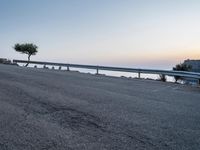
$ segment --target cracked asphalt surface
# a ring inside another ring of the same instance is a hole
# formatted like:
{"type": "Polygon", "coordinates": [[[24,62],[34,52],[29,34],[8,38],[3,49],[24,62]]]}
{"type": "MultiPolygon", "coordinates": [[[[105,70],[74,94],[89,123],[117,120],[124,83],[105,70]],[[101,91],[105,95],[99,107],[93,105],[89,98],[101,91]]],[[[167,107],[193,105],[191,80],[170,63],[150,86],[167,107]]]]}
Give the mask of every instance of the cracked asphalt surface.
{"type": "Polygon", "coordinates": [[[3,150],[98,150],[131,150],[135,149],[142,150],[155,150],[159,149],[166,150],[200,150],[200,88],[156,81],[137,79],[109,77],[100,75],[94,75],[75,72],[60,71],[18,67],[16,66],[0,65],[0,149],[3,150]]]}

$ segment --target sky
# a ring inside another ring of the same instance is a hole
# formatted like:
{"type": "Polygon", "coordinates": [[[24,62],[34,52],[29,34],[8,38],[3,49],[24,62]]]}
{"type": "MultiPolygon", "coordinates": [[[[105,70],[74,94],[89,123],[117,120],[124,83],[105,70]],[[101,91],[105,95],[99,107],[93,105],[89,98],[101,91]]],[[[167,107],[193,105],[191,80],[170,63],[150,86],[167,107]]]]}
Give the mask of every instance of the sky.
{"type": "Polygon", "coordinates": [[[27,56],[14,51],[13,46],[17,43],[33,43],[39,46],[37,55],[31,57],[32,60],[87,64],[96,65],[118,66],[148,68],[157,68],[170,69],[176,64],[182,62],[186,59],[200,59],[200,0],[0,0],[0,57],[12,59],[27,59],[27,56]]]}

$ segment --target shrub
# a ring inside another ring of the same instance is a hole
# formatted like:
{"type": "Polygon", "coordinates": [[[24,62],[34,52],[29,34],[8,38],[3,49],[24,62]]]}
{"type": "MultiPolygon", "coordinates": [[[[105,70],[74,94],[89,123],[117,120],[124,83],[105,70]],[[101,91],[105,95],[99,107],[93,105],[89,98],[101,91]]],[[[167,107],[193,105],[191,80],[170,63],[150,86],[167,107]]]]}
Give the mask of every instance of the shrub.
{"type": "Polygon", "coordinates": [[[162,74],[159,75],[159,80],[165,82],[167,81],[166,75],[162,74]]]}
{"type": "MultiPolygon", "coordinates": [[[[183,63],[179,63],[181,64],[178,64],[174,67],[173,68],[174,71],[189,71],[193,68],[192,67],[183,63]]],[[[176,83],[178,80],[183,80],[183,78],[179,76],[174,76],[175,80],[176,83]]]]}

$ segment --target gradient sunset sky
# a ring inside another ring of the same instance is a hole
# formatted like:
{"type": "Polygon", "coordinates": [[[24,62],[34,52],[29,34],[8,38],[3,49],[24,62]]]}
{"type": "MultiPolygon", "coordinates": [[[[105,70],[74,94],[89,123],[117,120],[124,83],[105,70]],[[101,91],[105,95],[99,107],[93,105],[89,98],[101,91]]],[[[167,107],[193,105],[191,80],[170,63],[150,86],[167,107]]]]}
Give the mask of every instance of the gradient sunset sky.
{"type": "Polygon", "coordinates": [[[86,64],[116,66],[155,68],[171,69],[177,63],[181,62],[185,59],[200,59],[200,0],[0,0],[0,57],[15,59],[27,59],[26,55],[23,55],[16,52],[12,48],[15,43],[23,43],[30,42],[39,46],[39,53],[31,58],[32,60],[49,61],[86,64]]]}

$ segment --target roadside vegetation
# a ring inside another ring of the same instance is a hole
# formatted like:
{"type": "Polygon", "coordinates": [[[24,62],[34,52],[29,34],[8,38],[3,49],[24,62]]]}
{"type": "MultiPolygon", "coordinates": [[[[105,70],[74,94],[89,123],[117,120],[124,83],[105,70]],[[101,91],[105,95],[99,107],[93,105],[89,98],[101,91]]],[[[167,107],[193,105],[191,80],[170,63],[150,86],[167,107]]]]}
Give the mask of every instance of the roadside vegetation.
{"type": "Polygon", "coordinates": [[[163,82],[166,82],[167,80],[167,79],[166,75],[160,74],[159,76],[159,80],[163,82]]]}
{"type": "MultiPolygon", "coordinates": [[[[179,63],[181,64],[178,64],[174,67],[173,68],[174,71],[191,71],[192,67],[183,63],[179,63]]],[[[182,81],[185,79],[179,76],[174,76],[175,82],[182,81]]]]}

